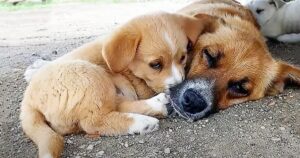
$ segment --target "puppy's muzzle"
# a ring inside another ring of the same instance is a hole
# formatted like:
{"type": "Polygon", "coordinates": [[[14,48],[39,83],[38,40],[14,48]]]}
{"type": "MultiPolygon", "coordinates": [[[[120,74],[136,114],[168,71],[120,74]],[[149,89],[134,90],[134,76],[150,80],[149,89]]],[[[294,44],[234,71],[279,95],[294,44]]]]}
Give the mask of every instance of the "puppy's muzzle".
{"type": "Polygon", "coordinates": [[[182,117],[188,120],[189,121],[195,121],[202,118],[207,116],[211,113],[213,112],[214,108],[214,81],[206,79],[193,79],[191,80],[187,80],[180,84],[170,89],[170,93],[171,105],[176,112],[177,113],[182,117]]]}

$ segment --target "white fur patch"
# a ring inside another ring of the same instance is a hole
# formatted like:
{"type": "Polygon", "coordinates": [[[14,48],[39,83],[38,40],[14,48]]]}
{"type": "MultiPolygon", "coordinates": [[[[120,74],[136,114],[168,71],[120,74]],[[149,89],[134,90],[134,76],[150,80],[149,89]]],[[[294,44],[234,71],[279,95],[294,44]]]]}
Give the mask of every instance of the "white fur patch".
{"type": "Polygon", "coordinates": [[[28,82],[30,81],[32,77],[39,69],[51,61],[45,61],[47,60],[38,59],[40,60],[36,60],[32,65],[28,66],[28,67],[25,72],[24,75],[25,80],[28,82]]]}
{"type": "Polygon", "coordinates": [[[170,53],[175,54],[177,50],[176,49],[174,42],[173,42],[168,34],[168,33],[165,32],[164,35],[165,40],[168,44],[172,52],[170,53]]]}
{"type": "Polygon", "coordinates": [[[174,63],[172,63],[172,65],[171,72],[172,70],[170,77],[168,77],[165,81],[166,89],[167,89],[177,84],[181,83],[184,79],[184,74],[181,73],[179,69],[178,71],[178,69],[174,63]]]}
{"type": "Polygon", "coordinates": [[[146,100],[146,104],[148,104],[154,111],[158,111],[162,113],[164,115],[162,116],[167,116],[167,114],[168,114],[166,105],[169,103],[169,99],[168,99],[166,94],[165,93],[161,93],[151,98],[146,100]]]}
{"type": "Polygon", "coordinates": [[[44,158],[53,158],[53,156],[49,153],[48,153],[43,156],[41,157],[44,158]]]}
{"type": "Polygon", "coordinates": [[[128,116],[132,118],[133,118],[133,124],[129,127],[128,132],[130,134],[137,134],[135,133],[144,134],[149,133],[155,131],[159,129],[159,120],[155,118],[149,116],[138,114],[129,113],[128,116]]]}
{"type": "Polygon", "coordinates": [[[277,40],[283,42],[296,43],[300,41],[300,33],[298,34],[287,34],[281,35],[277,37],[277,40]]]}

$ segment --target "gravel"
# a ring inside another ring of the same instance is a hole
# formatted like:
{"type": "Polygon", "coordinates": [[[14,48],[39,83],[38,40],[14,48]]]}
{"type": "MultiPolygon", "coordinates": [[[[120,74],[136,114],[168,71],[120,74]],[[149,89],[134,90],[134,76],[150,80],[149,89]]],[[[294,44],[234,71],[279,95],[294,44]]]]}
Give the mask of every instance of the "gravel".
{"type": "MultiPolygon", "coordinates": [[[[300,153],[300,92],[299,87],[288,87],[287,91],[280,95],[238,105],[225,110],[193,123],[189,123],[175,116],[160,121],[160,130],[146,135],[138,135],[109,137],[87,138],[82,134],[65,136],[65,148],[62,157],[156,157],[160,158],[165,157],[299,157],[300,153]]],[[[146,5],[151,9],[160,7],[175,8],[183,4],[177,3],[166,3],[151,2],[139,4],[131,3],[127,5],[122,4],[106,5],[76,5],[70,4],[51,9],[43,9],[32,11],[8,12],[0,11],[0,122],[0,157],[15,158],[31,158],[37,156],[37,149],[31,141],[22,132],[19,122],[20,104],[26,83],[22,76],[27,66],[37,59],[42,58],[54,59],[71,50],[85,43],[108,33],[110,29],[136,14],[148,11],[146,5]]],[[[287,44],[268,42],[272,53],[279,58],[300,65],[300,44],[287,44]]]]}

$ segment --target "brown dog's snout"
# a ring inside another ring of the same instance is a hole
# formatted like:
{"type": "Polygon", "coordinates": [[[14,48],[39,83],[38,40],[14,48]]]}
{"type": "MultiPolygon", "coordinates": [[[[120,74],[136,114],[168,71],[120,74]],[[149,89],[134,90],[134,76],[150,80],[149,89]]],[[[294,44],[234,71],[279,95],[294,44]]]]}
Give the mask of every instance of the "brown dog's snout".
{"type": "Polygon", "coordinates": [[[180,101],[183,107],[183,110],[192,114],[194,114],[198,113],[202,111],[206,108],[207,108],[207,104],[205,100],[201,94],[196,91],[192,89],[189,89],[185,91],[180,99],[180,101]]]}
{"type": "Polygon", "coordinates": [[[197,79],[185,80],[184,82],[170,89],[170,93],[171,103],[172,106],[179,115],[186,119],[190,121],[195,121],[202,118],[207,116],[213,111],[215,106],[214,103],[214,86],[215,82],[211,80],[199,78],[197,79]]]}

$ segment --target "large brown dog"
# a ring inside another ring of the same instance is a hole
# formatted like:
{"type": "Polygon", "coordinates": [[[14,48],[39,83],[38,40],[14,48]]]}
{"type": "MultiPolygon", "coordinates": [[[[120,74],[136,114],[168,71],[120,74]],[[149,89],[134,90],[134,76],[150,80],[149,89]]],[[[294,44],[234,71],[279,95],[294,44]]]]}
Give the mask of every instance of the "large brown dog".
{"type": "MultiPolygon", "coordinates": [[[[250,11],[233,0],[201,0],[193,3],[178,12],[186,15],[196,16],[201,13],[212,15],[218,17],[219,21],[214,26],[214,31],[200,36],[195,46],[191,59],[187,76],[188,79],[201,78],[213,80],[214,93],[215,99],[213,104],[205,103],[205,96],[197,102],[195,98],[199,98],[204,95],[195,87],[190,86],[191,82],[187,83],[191,88],[185,88],[186,92],[180,92],[180,95],[176,95],[177,105],[178,110],[183,114],[187,112],[184,108],[188,109],[190,115],[185,116],[193,116],[201,113],[200,118],[211,112],[214,108],[221,109],[225,109],[232,105],[251,100],[256,100],[268,95],[274,95],[283,91],[286,81],[290,80],[298,84],[300,83],[300,69],[282,61],[275,60],[271,55],[266,44],[250,11]]],[[[178,85],[184,87],[184,85],[178,85]]]]}
{"type": "MultiPolygon", "coordinates": [[[[119,135],[151,132],[157,130],[159,121],[155,118],[149,116],[167,116],[166,105],[168,101],[164,91],[184,80],[185,76],[184,68],[186,63],[187,53],[200,35],[215,19],[210,16],[202,15],[195,18],[176,14],[158,13],[138,17],[123,25],[104,41],[100,40],[93,41],[38,69],[36,73],[25,73],[26,78],[32,78],[25,92],[20,114],[21,124],[24,131],[38,146],[40,158],[59,157],[63,148],[63,135],[82,131],[92,135],[119,135]],[[155,92],[161,94],[154,96],[155,92]]],[[[26,72],[34,72],[29,68],[26,72]]]]}

